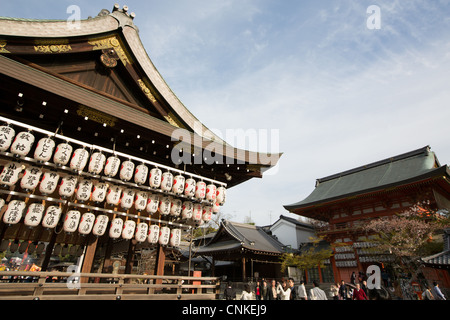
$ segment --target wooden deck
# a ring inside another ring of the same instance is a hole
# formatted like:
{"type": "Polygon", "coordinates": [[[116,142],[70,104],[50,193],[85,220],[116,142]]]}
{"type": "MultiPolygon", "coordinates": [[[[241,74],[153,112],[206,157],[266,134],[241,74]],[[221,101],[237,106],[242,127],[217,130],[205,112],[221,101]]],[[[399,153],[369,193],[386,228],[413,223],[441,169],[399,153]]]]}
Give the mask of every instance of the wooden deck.
{"type": "Polygon", "coordinates": [[[215,300],[219,292],[220,283],[218,277],[200,277],[158,276],[90,273],[46,272],[4,271],[0,273],[0,300],[30,300],[34,299],[45,300],[171,300],[215,300]]]}

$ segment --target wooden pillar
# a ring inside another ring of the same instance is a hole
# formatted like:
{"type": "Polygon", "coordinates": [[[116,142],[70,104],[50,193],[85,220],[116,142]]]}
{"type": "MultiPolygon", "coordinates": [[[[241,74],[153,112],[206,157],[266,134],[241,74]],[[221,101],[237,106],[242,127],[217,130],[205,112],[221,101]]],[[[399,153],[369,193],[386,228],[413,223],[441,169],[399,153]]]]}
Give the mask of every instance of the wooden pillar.
{"type": "Polygon", "coordinates": [[[242,281],[245,282],[246,280],[246,258],[244,257],[242,257],[242,281]]]}
{"type": "Polygon", "coordinates": [[[334,257],[333,255],[330,259],[331,265],[333,269],[334,280],[336,280],[333,282],[340,283],[342,279],[339,271],[336,265],[336,262],[334,257]]]}
{"type": "Polygon", "coordinates": [[[55,245],[57,234],[52,230],[51,238],[46,248],[46,251],[44,259],[42,263],[41,270],[42,271],[48,271],[47,269],[49,264],[52,253],[55,245]]]}
{"type": "Polygon", "coordinates": [[[318,264],[318,271],[319,279],[319,283],[323,283],[323,279],[321,269],[320,264],[318,264]]]}
{"type": "MultiPolygon", "coordinates": [[[[81,273],[90,273],[92,268],[96,250],[98,242],[98,238],[90,234],[87,242],[86,243],[87,248],[86,246],[81,273]]],[[[81,283],[87,283],[89,279],[87,278],[81,278],[81,283]]]]}
{"type": "Polygon", "coordinates": [[[131,274],[132,272],[133,262],[133,258],[136,245],[136,240],[132,239],[134,240],[129,240],[129,246],[127,254],[126,265],[125,270],[125,274],[131,274]]]}
{"type": "Polygon", "coordinates": [[[156,261],[155,272],[156,275],[164,275],[165,256],[165,252],[164,248],[160,245],[158,245],[156,261]]]}

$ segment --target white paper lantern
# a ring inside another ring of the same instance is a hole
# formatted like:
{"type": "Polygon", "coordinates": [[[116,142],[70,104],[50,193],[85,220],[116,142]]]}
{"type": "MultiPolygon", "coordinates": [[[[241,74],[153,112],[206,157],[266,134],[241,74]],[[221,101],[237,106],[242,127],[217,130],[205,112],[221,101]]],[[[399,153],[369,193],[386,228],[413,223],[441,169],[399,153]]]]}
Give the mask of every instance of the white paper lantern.
{"type": "Polygon", "coordinates": [[[35,140],[35,139],[34,135],[29,132],[22,132],[18,133],[13,142],[10,149],[12,153],[18,155],[22,156],[26,156],[28,154],[32,147],[35,140]]]}
{"type": "Polygon", "coordinates": [[[122,193],[122,198],[121,196],[120,204],[122,208],[127,210],[131,208],[133,204],[134,198],[136,191],[132,189],[124,189],[122,193]]]}
{"type": "Polygon", "coordinates": [[[192,178],[187,178],[185,182],[184,194],[189,197],[194,197],[195,195],[196,181],[192,178]]]}
{"type": "Polygon", "coordinates": [[[169,172],[165,172],[162,174],[161,183],[161,190],[168,192],[172,190],[173,182],[173,174],[169,172]]]}
{"type": "Polygon", "coordinates": [[[211,206],[203,206],[202,210],[202,220],[206,222],[209,222],[211,219],[213,212],[213,210],[211,206]]]}
{"type": "Polygon", "coordinates": [[[76,191],[76,196],[77,200],[82,202],[87,201],[88,201],[91,195],[92,190],[93,186],[93,182],[91,180],[85,179],[83,179],[79,182],[77,192],[76,191]]]}
{"type": "Polygon", "coordinates": [[[146,223],[140,222],[142,223],[138,223],[136,227],[135,238],[137,242],[143,242],[147,239],[148,231],[148,224],[146,223]]]}
{"type": "Polygon", "coordinates": [[[28,207],[27,211],[25,215],[24,224],[30,227],[35,227],[39,225],[43,216],[45,210],[45,206],[40,203],[33,203],[28,206],[28,207]]]}
{"type": "Polygon", "coordinates": [[[0,175],[0,184],[3,185],[11,186],[16,184],[19,178],[19,176],[22,171],[22,164],[21,164],[17,162],[8,162],[4,167],[1,172],[0,175]]]}
{"type": "Polygon", "coordinates": [[[159,168],[154,168],[150,170],[149,179],[149,185],[153,188],[159,188],[161,184],[162,172],[159,168]]]}
{"type": "Polygon", "coordinates": [[[72,170],[79,171],[83,171],[89,159],[89,153],[86,149],[82,148],[79,148],[74,151],[70,163],[70,167],[72,170]]]}
{"type": "Polygon", "coordinates": [[[172,229],[170,232],[170,245],[174,247],[178,247],[180,246],[181,238],[181,229],[172,229]]]}
{"type": "Polygon", "coordinates": [[[217,189],[215,185],[213,184],[208,184],[206,188],[206,199],[209,201],[215,201],[216,199],[216,191],[217,189]]]}
{"type": "Polygon", "coordinates": [[[148,198],[146,209],[146,211],[150,214],[156,213],[159,207],[160,198],[159,195],[155,194],[150,194],[148,198]]]}
{"type": "Polygon", "coordinates": [[[170,213],[171,204],[171,200],[170,197],[163,197],[160,202],[159,207],[159,212],[163,215],[169,215],[170,213]]]}
{"type": "Polygon", "coordinates": [[[48,162],[51,158],[52,157],[55,146],[55,144],[54,140],[48,137],[46,138],[42,138],[38,141],[34,154],[34,159],[38,161],[44,162],[48,162]]]}
{"type": "Polygon", "coordinates": [[[99,152],[95,152],[91,155],[88,168],[88,172],[97,175],[99,175],[102,171],[104,167],[106,161],[106,157],[103,153],[99,152]]]}
{"type": "Polygon", "coordinates": [[[137,184],[141,185],[145,183],[148,175],[149,173],[149,169],[145,164],[141,164],[136,167],[136,168],[134,176],[134,182],[137,184]]]}
{"type": "Polygon", "coordinates": [[[108,184],[103,182],[98,181],[94,183],[92,194],[92,200],[95,202],[99,203],[104,201],[105,200],[108,188],[108,184]]]}
{"type": "Polygon", "coordinates": [[[131,161],[128,160],[123,162],[120,171],[119,176],[121,180],[125,181],[129,181],[132,179],[135,167],[134,163],[131,161]]]}
{"type": "Polygon", "coordinates": [[[182,200],[176,198],[172,198],[171,201],[170,215],[173,216],[180,216],[182,208],[182,200]]]}
{"type": "Polygon", "coordinates": [[[159,237],[159,235],[160,229],[158,225],[151,225],[149,226],[148,237],[148,242],[152,244],[154,244],[158,243],[159,237]]]}
{"type": "Polygon", "coordinates": [[[78,180],[77,176],[72,175],[68,175],[61,178],[61,182],[60,183],[58,192],[60,196],[64,198],[68,198],[72,196],[74,194],[77,184],[78,180]]]}
{"type": "Polygon", "coordinates": [[[109,219],[108,216],[104,215],[98,215],[96,218],[93,228],[92,233],[96,236],[98,237],[103,236],[107,228],[109,219]]]}
{"type": "Polygon", "coordinates": [[[121,162],[119,158],[115,156],[111,156],[107,159],[104,170],[104,174],[109,177],[112,177],[116,175],[120,167],[120,164],[121,162]]]}
{"type": "Polygon", "coordinates": [[[124,224],[122,234],[122,238],[129,240],[133,238],[136,225],[135,221],[131,220],[127,220],[124,224]]]}
{"type": "Polygon", "coordinates": [[[70,144],[66,143],[61,143],[57,145],[54,156],[53,157],[53,162],[58,165],[60,166],[64,166],[69,162],[71,154],[72,154],[73,148],[70,144]]]}
{"type": "Polygon", "coordinates": [[[164,226],[160,228],[159,243],[161,245],[166,245],[169,243],[170,237],[170,230],[168,227],[164,226]]]}
{"type": "Polygon", "coordinates": [[[226,188],[222,186],[221,186],[217,188],[216,193],[216,202],[217,202],[221,205],[223,205],[225,203],[226,199],[226,188]]]}
{"type": "Polygon", "coordinates": [[[42,173],[41,168],[31,166],[26,168],[23,176],[21,179],[20,186],[22,189],[31,191],[35,189],[37,186],[40,180],[42,173]]]}
{"type": "Polygon", "coordinates": [[[59,174],[55,172],[48,171],[43,174],[43,177],[39,186],[39,191],[44,195],[49,195],[53,193],[56,189],[58,185],[59,175],[59,174]]]}
{"type": "Polygon", "coordinates": [[[214,205],[212,206],[213,210],[213,213],[217,213],[220,212],[220,206],[218,202],[214,202],[214,205]]]}
{"type": "Polygon", "coordinates": [[[106,199],[107,203],[111,205],[117,206],[121,198],[122,188],[123,187],[110,185],[106,199]]]}
{"type": "Polygon", "coordinates": [[[6,125],[2,125],[4,126],[0,126],[0,151],[4,152],[8,150],[13,140],[15,135],[15,131],[13,128],[6,125]]]}
{"type": "Polygon", "coordinates": [[[145,210],[147,205],[148,197],[148,193],[144,191],[137,191],[135,197],[135,209],[139,211],[145,210]]]}
{"type": "Polygon", "coordinates": [[[193,207],[193,214],[192,219],[197,222],[202,220],[202,213],[203,215],[202,209],[202,205],[198,203],[195,203],[193,207]]]}
{"type": "Polygon", "coordinates": [[[21,219],[23,214],[26,207],[26,205],[24,201],[17,200],[13,200],[9,202],[9,203],[6,210],[3,215],[3,222],[6,224],[10,225],[17,224],[21,219]]]}
{"type": "Polygon", "coordinates": [[[183,219],[191,219],[193,214],[193,203],[189,201],[187,201],[183,202],[183,203],[181,215],[183,219]]]}
{"type": "Polygon", "coordinates": [[[122,233],[123,225],[123,220],[120,218],[114,218],[111,222],[111,224],[109,232],[109,237],[113,239],[116,239],[120,237],[122,233]]]}
{"type": "Polygon", "coordinates": [[[85,235],[89,234],[92,230],[95,220],[95,216],[94,214],[90,212],[85,212],[87,213],[84,213],[79,224],[78,231],[80,234],[85,235]]]}
{"type": "Polygon", "coordinates": [[[81,215],[80,211],[76,210],[69,210],[66,214],[63,226],[63,230],[67,233],[72,233],[76,231],[80,220],[81,215]]]}
{"type": "Polygon", "coordinates": [[[200,200],[204,199],[206,195],[206,183],[202,181],[198,181],[200,182],[197,182],[195,192],[195,197],[200,200]]]}
{"type": "Polygon", "coordinates": [[[175,194],[183,194],[184,190],[185,180],[184,176],[180,175],[176,175],[174,178],[172,190],[175,194]]]}
{"type": "Polygon", "coordinates": [[[47,228],[51,229],[56,227],[59,221],[61,213],[61,207],[52,205],[47,208],[45,215],[42,221],[42,227],[47,228]]]}

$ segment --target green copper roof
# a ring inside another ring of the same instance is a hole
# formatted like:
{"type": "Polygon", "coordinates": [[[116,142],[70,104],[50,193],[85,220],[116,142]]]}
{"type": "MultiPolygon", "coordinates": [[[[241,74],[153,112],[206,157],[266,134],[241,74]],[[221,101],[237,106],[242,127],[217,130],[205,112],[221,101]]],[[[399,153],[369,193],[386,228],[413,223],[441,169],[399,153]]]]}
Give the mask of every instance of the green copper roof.
{"type": "Polygon", "coordinates": [[[447,166],[440,167],[439,163],[434,153],[428,146],[423,148],[370,164],[323,178],[317,180],[316,187],[311,194],[302,201],[289,205],[283,206],[289,211],[351,196],[357,195],[412,182],[433,174],[438,175],[441,171],[449,173],[447,166]]]}

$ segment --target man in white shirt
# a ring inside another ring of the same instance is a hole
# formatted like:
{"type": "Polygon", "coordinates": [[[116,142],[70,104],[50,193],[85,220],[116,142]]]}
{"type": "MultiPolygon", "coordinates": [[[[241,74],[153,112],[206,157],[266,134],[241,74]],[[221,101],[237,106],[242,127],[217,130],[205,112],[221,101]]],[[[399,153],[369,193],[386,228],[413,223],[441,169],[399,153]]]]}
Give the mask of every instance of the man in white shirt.
{"type": "Polygon", "coordinates": [[[321,289],[320,289],[318,284],[316,280],[314,280],[313,283],[313,287],[314,288],[310,289],[310,299],[313,300],[327,300],[327,298],[325,292],[321,289]]]}
{"type": "Polygon", "coordinates": [[[301,300],[307,300],[307,295],[304,283],[304,281],[301,281],[300,285],[298,287],[297,297],[301,300]]]}

